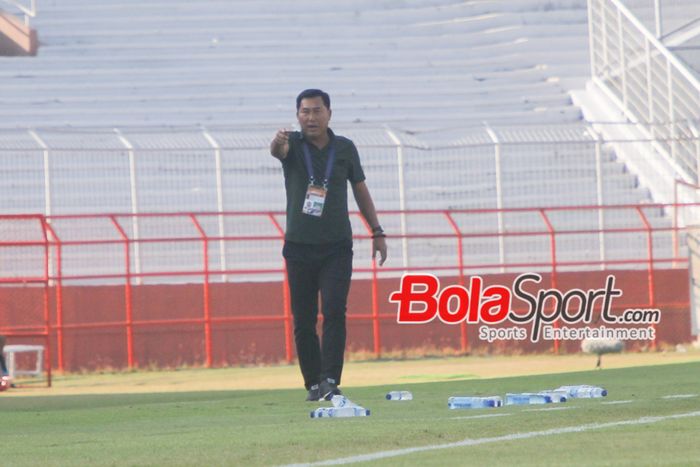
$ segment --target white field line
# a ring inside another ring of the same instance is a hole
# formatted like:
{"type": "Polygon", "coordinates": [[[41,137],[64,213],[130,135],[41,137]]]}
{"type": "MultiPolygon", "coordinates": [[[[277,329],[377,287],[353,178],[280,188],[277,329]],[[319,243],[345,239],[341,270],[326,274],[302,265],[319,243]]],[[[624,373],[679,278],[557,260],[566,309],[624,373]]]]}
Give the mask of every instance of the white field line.
{"type": "Polygon", "coordinates": [[[429,451],[479,445],[504,441],[509,441],[551,436],[570,433],[576,433],[617,427],[650,424],[665,421],[700,416],[700,411],[671,415],[642,417],[637,419],[617,421],[613,422],[588,424],[537,431],[510,434],[501,436],[471,439],[467,439],[457,442],[430,445],[383,451],[367,454],[346,457],[310,463],[296,464],[290,464],[285,467],[319,466],[326,465],[342,465],[388,458],[429,451]]]}
{"type": "Polygon", "coordinates": [[[622,400],[618,401],[609,401],[601,402],[601,405],[609,405],[626,404],[634,402],[633,400],[622,400]]]}
{"type": "Polygon", "coordinates": [[[577,408],[578,407],[568,406],[562,406],[558,407],[551,407],[532,409],[526,409],[522,411],[524,412],[543,412],[552,411],[569,410],[577,408]]]}
{"type": "Polygon", "coordinates": [[[676,394],[674,395],[670,395],[662,396],[662,399],[681,399],[697,397],[699,395],[697,394],[676,394]]]}

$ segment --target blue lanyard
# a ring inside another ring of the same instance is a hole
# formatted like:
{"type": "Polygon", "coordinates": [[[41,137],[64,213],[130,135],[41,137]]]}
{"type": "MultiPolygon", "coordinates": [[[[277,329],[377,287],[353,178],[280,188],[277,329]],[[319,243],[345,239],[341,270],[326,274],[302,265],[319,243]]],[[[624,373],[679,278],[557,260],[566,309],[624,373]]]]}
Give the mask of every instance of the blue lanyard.
{"type": "MultiPolygon", "coordinates": [[[[331,174],[335,159],[335,149],[334,142],[335,141],[331,140],[330,145],[328,152],[328,158],[323,183],[323,187],[327,190],[329,179],[331,174]]],[[[306,142],[304,140],[303,145],[304,158],[311,185],[315,184],[314,183],[314,173],[311,158],[310,150],[306,142]]]]}

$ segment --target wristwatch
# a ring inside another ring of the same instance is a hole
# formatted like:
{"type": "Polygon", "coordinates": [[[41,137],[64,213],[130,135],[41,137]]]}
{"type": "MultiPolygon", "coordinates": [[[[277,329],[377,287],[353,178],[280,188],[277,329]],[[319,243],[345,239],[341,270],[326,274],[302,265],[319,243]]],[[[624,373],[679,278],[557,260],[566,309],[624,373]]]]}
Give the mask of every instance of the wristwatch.
{"type": "Polygon", "coordinates": [[[372,237],[373,239],[378,238],[382,238],[387,237],[385,236],[383,228],[380,226],[382,225],[378,225],[372,228],[372,237]]]}

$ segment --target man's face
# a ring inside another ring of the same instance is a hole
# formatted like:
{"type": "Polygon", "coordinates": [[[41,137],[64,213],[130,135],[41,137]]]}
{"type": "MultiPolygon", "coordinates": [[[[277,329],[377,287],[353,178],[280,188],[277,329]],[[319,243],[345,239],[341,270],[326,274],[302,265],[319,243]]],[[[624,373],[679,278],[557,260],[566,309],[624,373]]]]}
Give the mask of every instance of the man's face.
{"type": "Polygon", "coordinates": [[[325,106],[321,97],[315,97],[311,98],[306,98],[302,99],[297,114],[297,118],[303,133],[307,136],[312,138],[321,136],[326,134],[331,115],[331,111],[325,106]]]}

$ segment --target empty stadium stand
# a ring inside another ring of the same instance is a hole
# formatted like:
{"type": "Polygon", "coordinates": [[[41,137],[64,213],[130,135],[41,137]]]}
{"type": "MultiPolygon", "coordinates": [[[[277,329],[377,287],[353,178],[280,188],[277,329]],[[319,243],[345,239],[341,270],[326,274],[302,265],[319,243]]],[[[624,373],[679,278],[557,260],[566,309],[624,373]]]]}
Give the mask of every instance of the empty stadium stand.
{"type": "MultiPolygon", "coordinates": [[[[276,127],[294,124],[293,99],[302,88],[319,87],[329,91],[333,99],[333,125],[337,132],[353,138],[359,146],[377,205],[383,209],[456,209],[647,203],[654,198],[584,120],[569,96],[570,89],[583,88],[590,72],[586,0],[488,0],[480,1],[422,0],[399,2],[306,0],[292,3],[265,1],[99,1],[66,0],[42,3],[34,21],[42,46],[34,58],[0,57],[0,158],[6,177],[0,178],[0,213],[58,213],[280,210],[284,204],[279,163],[267,155],[267,144],[276,127]]],[[[475,241],[470,244],[476,263],[502,260],[503,250],[513,262],[526,262],[548,255],[546,241],[509,238],[501,251],[475,241]]],[[[613,251],[622,256],[645,246],[641,232],[637,241],[579,238],[572,259],[613,251]]],[[[621,222],[620,216],[578,212],[560,220],[570,225],[606,226],[621,222]]],[[[411,261],[433,263],[442,259],[443,241],[433,241],[411,247],[411,261]]],[[[89,249],[75,253],[77,268],[92,267],[89,249]]],[[[527,228],[541,222],[515,216],[504,224],[527,228]]],[[[666,212],[658,211],[649,219],[657,225],[671,225],[666,212]]],[[[260,261],[262,253],[248,245],[245,257],[260,261]]]]}
{"type": "Polygon", "coordinates": [[[387,124],[411,131],[480,125],[485,119],[493,124],[531,122],[551,123],[580,120],[580,112],[572,106],[567,91],[573,86],[582,87],[588,73],[586,0],[546,1],[540,0],[463,2],[452,0],[401,2],[347,1],[330,3],[317,0],[289,3],[270,1],[163,1],[145,2],[110,0],[95,2],[67,0],[59,2],[41,2],[33,26],[39,31],[41,50],[34,59],[0,58],[0,127],[73,127],[151,125],[224,125],[240,127],[289,125],[293,119],[293,97],[304,87],[322,87],[332,92],[336,124],[360,123],[387,124]]]}

